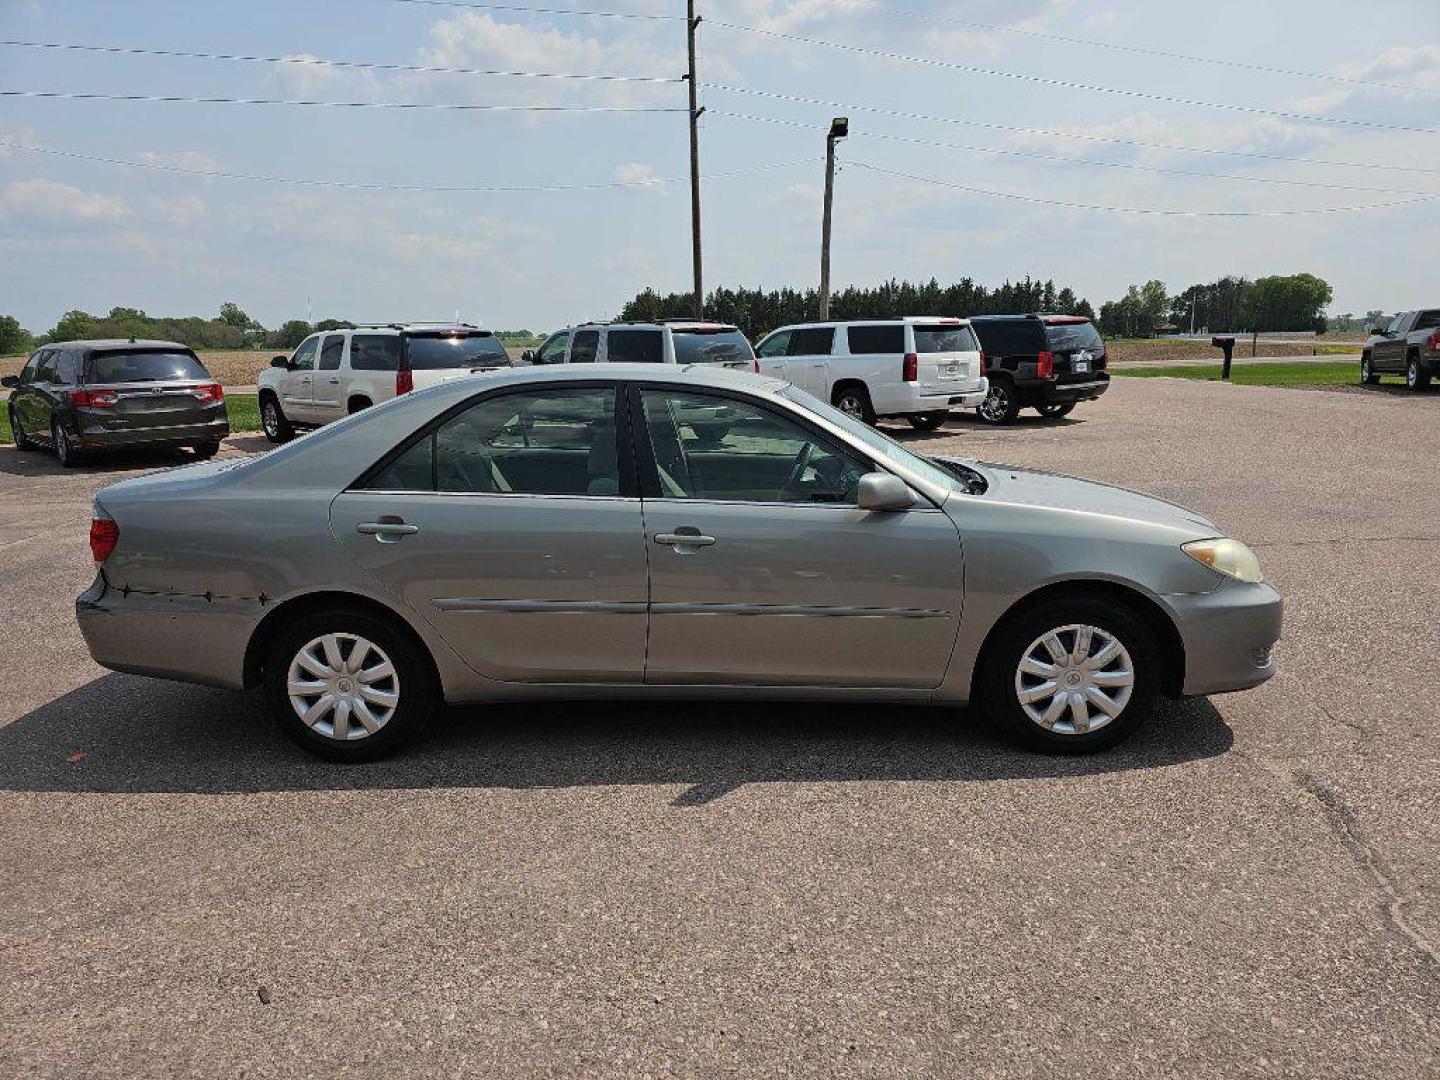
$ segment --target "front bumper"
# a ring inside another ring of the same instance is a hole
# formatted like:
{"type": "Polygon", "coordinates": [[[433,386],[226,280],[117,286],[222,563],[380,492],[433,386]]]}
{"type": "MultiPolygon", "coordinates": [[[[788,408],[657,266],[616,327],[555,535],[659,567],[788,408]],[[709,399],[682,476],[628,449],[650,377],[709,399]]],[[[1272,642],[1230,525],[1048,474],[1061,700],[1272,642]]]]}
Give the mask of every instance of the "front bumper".
{"type": "Polygon", "coordinates": [[[1278,592],[1267,583],[1247,583],[1227,579],[1209,593],[1165,596],[1185,647],[1185,669],[1182,693],[1191,696],[1249,689],[1271,678],[1276,672],[1274,648],[1281,635],[1284,603],[1278,592]]]}
{"type": "Polygon", "coordinates": [[[223,416],[217,420],[195,424],[158,426],[110,427],[98,425],[83,425],[71,440],[78,449],[98,449],[153,445],[183,445],[207,442],[218,442],[231,434],[227,418],[223,416]]]}

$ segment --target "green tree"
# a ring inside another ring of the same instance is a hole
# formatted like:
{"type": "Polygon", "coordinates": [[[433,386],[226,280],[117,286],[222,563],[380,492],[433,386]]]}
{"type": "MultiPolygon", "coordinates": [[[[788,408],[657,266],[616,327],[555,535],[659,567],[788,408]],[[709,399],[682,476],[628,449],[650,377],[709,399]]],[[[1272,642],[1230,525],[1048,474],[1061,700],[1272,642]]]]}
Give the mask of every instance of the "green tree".
{"type": "Polygon", "coordinates": [[[16,318],[8,316],[0,316],[0,355],[28,352],[33,344],[32,335],[22,327],[16,318]]]}
{"type": "Polygon", "coordinates": [[[219,314],[219,320],[229,326],[244,331],[260,325],[232,301],[226,301],[221,306],[219,314]]]}
{"type": "Polygon", "coordinates": [[[275,333],[271,335],[269,343],[276,348],[292,349],[298,346],[312,331],[311,325],[306,320],[287,320],[275,333]]]}
{"type": "Polygon", "coordinates": [[[1333,290],[1326,281],[1308,273],[1257,278],[1246,297],[1241,311],[1245,328],[1256,332],[1309,330],[1322,333],[1327,326],[1323,310],[1333,298],[1333,290]]]}
{"type": "Polygon", "coordinates": [[[95,336],[94,332],[99,321],[97,317],[81,310],[76,309],[67,312],[58,320],[56,325],[46,336],[48,340],[53,342],[80,340],[95,336]]]}

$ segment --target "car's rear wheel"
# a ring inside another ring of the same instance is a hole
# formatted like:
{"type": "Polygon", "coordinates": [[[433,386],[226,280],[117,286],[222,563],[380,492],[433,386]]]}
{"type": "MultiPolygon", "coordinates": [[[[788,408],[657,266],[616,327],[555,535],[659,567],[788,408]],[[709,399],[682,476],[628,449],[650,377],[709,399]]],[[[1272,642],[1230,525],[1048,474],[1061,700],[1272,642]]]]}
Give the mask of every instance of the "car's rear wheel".
{"type": "Polygon", "coordinates": [[[294,429],[285,417],[278,401],[272,394],[265,394],[260,401],[260,418],[263,431],[269,441],[277,444],[286,442],[294,438],[294,429]]]}
{"type": "Polygon", "coordinates": [[[193,447],[193,451],[196,457],[203,459],[208,459],[213,457],[220,451],[221,443],[217,440],[213,440],[197,444],[193,447]]]}
{"type": "Polygon", "coordinates": [[[1374,371],[1372,359],[1370,353],[1362,353],[1360,372],[1360,379],[1362,384],[1371,385],[1379,384],[1380,376],[1374,371]]]}
{"type": "Polygon", "coordinates": [[[1407,361],[1406,376],[1406,383],[1408,388],[1413,391],[1422,391],[1429,387],[1431,376],[1430,371],[1422,364],[1417,356],[1411,355],[1407,361]]]}
{"type": "Polygon", "coordinates": [[[876,418],[868,391],[863,385],[851,384],[836,389],[832,398],[832,403],[836,408],[857,420],[873,425],[876,418]]]}
{"type": "Polygon", "coordinates": [[[58,421],[53,421],[52,426],[52,443],[58,463],[64,468],[76,468],[80,463],[80,457],[65,429],[58,421]]]}
{"type": "Polygon", "coordinates": [[[1014,389],[1006,380],[993,379],[990,384],[989,391],[986,398],[977,408],[977,414],[982,421],[994,425],[1004,425],[1012,423],[1018,415],[1019,405],[1014,389]]]}
{"type": "Polygon", "coordinates": [[[921,431],[933,431],[942,427],[948,418],[948,410],[935,410],[929,412],[908,414],[907,420],[914,429],[921,431]]]}
{"type": "Polygon", "coordinates": [[[341,608],[304,616],[286,628],[276,637],[264,669],[264,691],[267,708],[284,733],[309,751],[332,760],[347,762],[371,760],[384,756],[420,733],[436,707],[436,687],[430,663],[410,637],[371,613],[341,608]]]}
{"type": "Polygon", "coordinates": [[[988,713],[1027,746],[1050,753],[1083,753],[1104,749],[1127,737],[1151,715],[1159,681],[1159,660],[1154,632],[1127,606],[1105,598],[1087,599],[1071,598],[1044,603],[1004,623],[987,649],[982,688],[983,701],[988,713]]]}
{"type": "Polygon", "coordinates": [[[32,451],[39,448],[24,431],[15,408],[11,405],[8,409],[9,419],[12,436],[17,450],[22,451],[32,451]]]}
{"type": "Polygon", "coordinates": [[[1076,405],[1074,401],[1058,403],[1044,404],[1036,406],[1038,414],[1047,419],[1060,419],[1072,413],[1076,405]]]}

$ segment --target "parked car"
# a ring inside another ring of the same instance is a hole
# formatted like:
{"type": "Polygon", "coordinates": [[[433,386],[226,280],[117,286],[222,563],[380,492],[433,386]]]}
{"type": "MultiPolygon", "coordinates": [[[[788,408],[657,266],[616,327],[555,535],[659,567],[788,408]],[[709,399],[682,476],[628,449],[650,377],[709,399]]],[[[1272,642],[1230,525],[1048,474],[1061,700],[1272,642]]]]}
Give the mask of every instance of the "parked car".
{"type": "Polygon", "coordinates": [[[75,606],[92,657],[112,669],[237,689],[255,686],[285,732],[311,750],[343,761],[377,757],[417,734],[439,702],[605,697],[855,699],[956,705],[975,700],[1028,745],[1059,752],[1100,750],[1142,724],[1158,694],[1205,694],[1251,687],[1273,676],[1282,605],[1249,549],[1197,513],[1114,487],[959,459],[927,459],[792,385],[712,365],[535,366],[451,381],[352,416],[268,455],[221,467],[205,464],[125,481],[97,493],[90,537],[98,574],[75,606]],[[731,408],[733,425],[720,445],[706,445],[688,426],[686,409],[731,408]]]}
{"type": "Polygon", "coordinates": [[[1362,348],[1361,365],[1361,381],[1367,384],[1377,384],[1383,374],[1404,373],[1407,388],[1417,391],[1427,388],[1433,375],[1440,373],[1440,309],[1425,309],[1399,313],[1384,327],[1376,327],[1362,348]]]}
{"type": "Polygon", "coordinates": [[[990,392],[976,411],[982,421],[998,425],[1013,423],[1022,407],[1034,407],[1043,417],[1057,419],[1068,415],[1080,401],[1096,399],[1108,390],[1107,351],[1102,338],[1088,318],[1070,315],[1022,315],[1018,316],[977,316],[970,319],[984,353],[990,392]]]}
{"type": "Polygon", "coordinates": [[[554,332],[535,350],[526,350],[521,357],[522,363],[541,365],[620,362],[676,364],[707,363],[747,370],[754,367],[754,354],[749,342],[737,327],[727,324],[685,320],[668,320],[655,323],[585,323],[554,332]]]}
{"type": "Polygon", "coordinates": [[[935,430],[945,423],[950,408],[977,405],[985,399],[986,387],[978,344],[966,319],[907,316],[897,319],[799,324],[779,328],[764,337],[756,347],[760,373],[781,378],[867,424],[874,424],[878,418],[903,417],[917,430],[935,430]]]}
{"type": "Polygon", "coordinates": [[[223,390],[189,347],[174,342],[127,339],[64,342],[42,347],[33,354],[19,375],[4,377],[3,386],[12,389],[7,409],[14,442],[19,451],[50,447],[63,467],[74,467],[93,452],[135,446],[190,448],[200,457],[213,457],[230,430],[223,390]]]}
{"type": "Polygon", "coordinates": [[[263,431],[271,442],[282,443],[294,437],[297,428],[318,427],[413,390],[477,371],[510,366],[509,355],[493,333],[467,324],[392,324],[366,325],[311,334],[289,356],[277,355],[259,377],[258,402],[263,431]]]}

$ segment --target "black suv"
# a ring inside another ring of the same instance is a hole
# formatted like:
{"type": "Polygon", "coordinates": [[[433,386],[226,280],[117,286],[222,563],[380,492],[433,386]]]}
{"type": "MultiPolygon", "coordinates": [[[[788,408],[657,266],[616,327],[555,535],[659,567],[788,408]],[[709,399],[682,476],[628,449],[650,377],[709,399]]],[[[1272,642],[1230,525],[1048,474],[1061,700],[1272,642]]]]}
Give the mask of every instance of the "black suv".
{"type": "Polygon", "coordinates": [[[1022,407],[1034,407],[1043,417],[1055,419],[1070,414],[1078,401],[1096,399],[1109,388],[1106,348],[1097,330],[1086,317],[1064,315],[1025,315],[1017,316],[975,316],[969,320],[982,349],[982,367],[989,380],[989,395],[976,411],[981,420],[995,425],[1012,423],[1022,407]]]}
{"type": "Polygon", "coordinates": [[[12,390],[7,409],[15,445],[21,451],[50,445],[62,466],[74,467],[86,451],[142,445],[193,448],[198,457],[213,457],[230,428],[222,389],[188,346],[164,341],[107,340],[67,342],[41,347],[30,358],[19,376],[5,376],[2,384],[12,390]]]}

